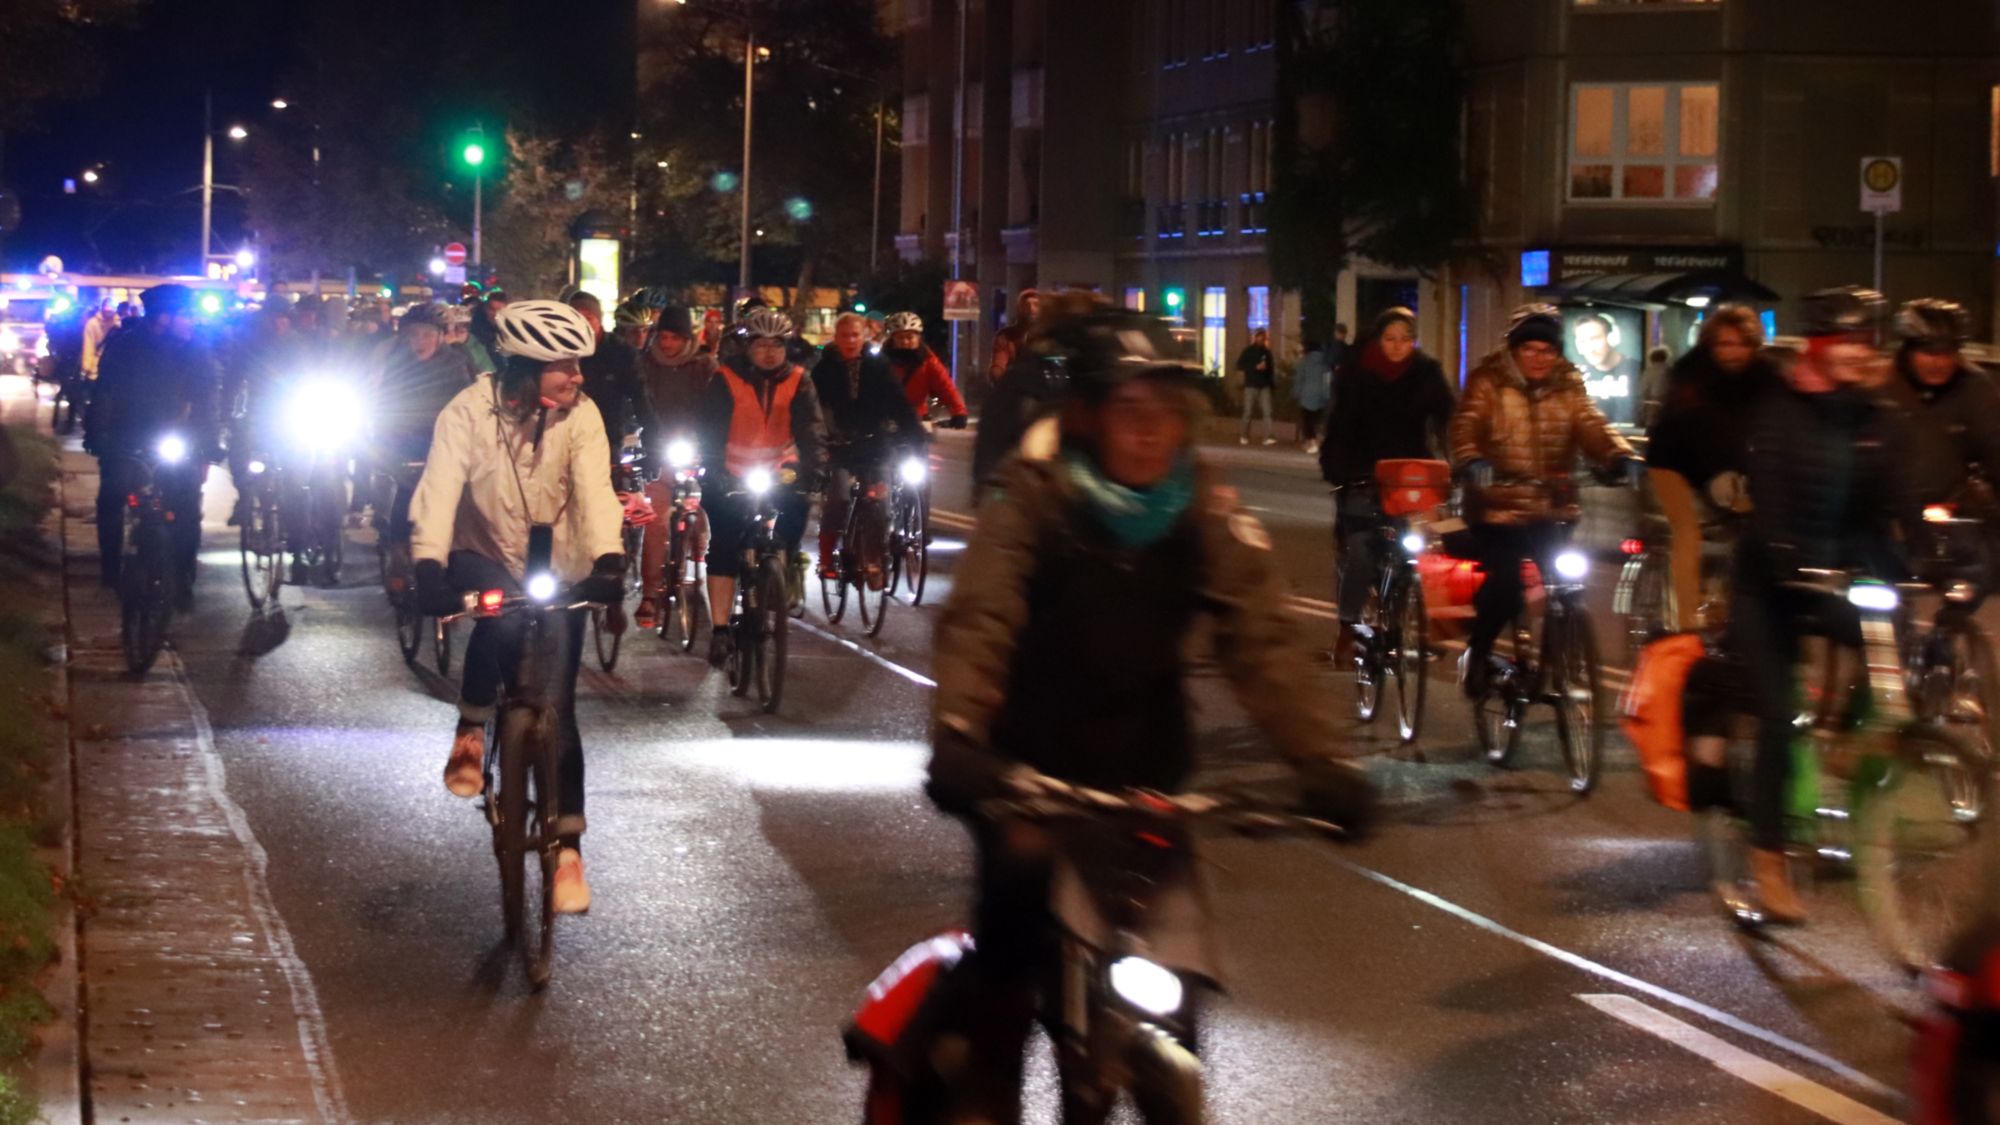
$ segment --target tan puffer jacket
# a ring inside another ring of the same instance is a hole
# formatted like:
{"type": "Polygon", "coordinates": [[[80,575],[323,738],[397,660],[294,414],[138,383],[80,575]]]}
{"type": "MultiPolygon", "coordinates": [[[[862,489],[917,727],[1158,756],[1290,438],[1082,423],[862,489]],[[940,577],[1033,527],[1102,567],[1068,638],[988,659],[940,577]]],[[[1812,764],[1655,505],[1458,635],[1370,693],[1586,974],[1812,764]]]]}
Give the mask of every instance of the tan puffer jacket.
{"type": "Polygon", "coordinates": [[[1603,468],[1634,452],[1592,402],[1579,371],[1565,360],[1541,382],[1530,386],[1504,348],[1485,357],[1471,374],[1448,429],[1448,441],[1454,465],[1484,459],[1494,464],[1493,486],[1468,495],[1467,518],[1473,522],[1516,525],[1578,518],[1581,511],[1567,482],[1580,453],[1603,468]]]}

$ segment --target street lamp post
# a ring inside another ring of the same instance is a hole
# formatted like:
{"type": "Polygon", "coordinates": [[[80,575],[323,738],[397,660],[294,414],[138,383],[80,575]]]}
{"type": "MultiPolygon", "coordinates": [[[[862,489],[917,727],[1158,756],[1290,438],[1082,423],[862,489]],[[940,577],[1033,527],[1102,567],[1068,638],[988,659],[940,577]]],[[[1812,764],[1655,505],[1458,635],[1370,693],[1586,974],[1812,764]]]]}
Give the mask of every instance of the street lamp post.
{"type": "Polygon", "coordinates": [[[197,273],[206,278],[211,244],[213,188],[213,150],[214,132],[212,122],[212,90],[205,90],[204,97],[203,158],[200,226],[200,262],[197,273]]]}
{"type": "Polygon", "coordinates": [[[741,295],[748,296],[751,283],[751,173],[755,48],[754,28],[746,23],[744,43],[744,103],[739,236],[740,241],[738,288],[741,295]]]}

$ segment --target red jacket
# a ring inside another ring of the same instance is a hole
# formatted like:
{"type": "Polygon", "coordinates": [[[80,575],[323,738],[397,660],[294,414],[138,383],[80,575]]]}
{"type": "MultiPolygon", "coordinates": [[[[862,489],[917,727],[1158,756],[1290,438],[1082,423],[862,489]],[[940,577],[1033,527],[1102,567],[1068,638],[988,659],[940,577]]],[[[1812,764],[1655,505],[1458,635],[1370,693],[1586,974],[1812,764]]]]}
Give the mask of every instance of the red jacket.
{"type": "Polygon", "coordinates": [[[891,366],[908,400],[920,419],[928,418],[930,409],[929,404],[933,397],[942,400],[954,418],[968,415],[968,410],[946,367],[933,351],[925,346],[922,359],[912,371],[891,359],[891,366]]]}

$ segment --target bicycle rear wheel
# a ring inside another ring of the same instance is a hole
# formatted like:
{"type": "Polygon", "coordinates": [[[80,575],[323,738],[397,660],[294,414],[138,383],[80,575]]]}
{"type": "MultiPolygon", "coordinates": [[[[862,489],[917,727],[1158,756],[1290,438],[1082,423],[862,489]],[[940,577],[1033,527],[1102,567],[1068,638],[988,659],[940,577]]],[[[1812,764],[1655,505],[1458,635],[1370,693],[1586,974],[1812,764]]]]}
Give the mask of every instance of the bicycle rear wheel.
{"type": "Polygon", "coordinates": [[[129,673],[140,675],[150,670],[163,646],[172,610],[169,587],[171,564],[162,529],[142,525],[133,529],[135,550],[128,552],[121,569],[121,645],[129,673]]]}
{"type": "Polygon", "coordinates": [[[830,560],[823,556],[817,560],[817,565],[823,612],[829,624],[838,624],[844,617],[847,599],[847,565],[844,548],[845,540],[844,535],[841,544],[837,545],[830,560]]]}
{"type": "Polygon", "coordinates": [[[1379,594],[1371,590],[1359,618],[1358,626],[1351,641],[1355,679],[1357,716],[1362,723],[1371,723],[1379,710],[1383,672],[1380,644],[1384,615],[1379,594]]]}
{"type": "Polygon", "coordinates": [[[921,503],[912,500],[907,506],[903,516],[901,538],[897,566],[910,597],[912,606],[922,606],[928,573],[927,523],[921,503]]]}
{"type": "Polygon", "coordinates": [[[1427,689],[1427,613],[1421,584],[1412,573],[1406,571],[1395,597],[1396,634],[1394,648],[1390,655],[1389,667],[1396,681],[1398,732],[1403,744],[1413,743],[1420,732],[1427,689]]]}
{"type": "Polygon", "coordinates": [[[1636,661],[1640,650],[1653,639],[1675,627],[1669,556],[1660,551],[1648,551],[1627,563],[1620,577],[1621,590],[1615,602],[1622,603],[1625,626],[1626,655],[1629,661],[1636,661]]]}
{"type": "Polygon", "coordinates": [[[2000,889],[1989,833],[1982,821],[1992,782],[1973,747],[1954,732],[1914,723],[1895,735],[1896,755],[1880,785],[1855,785],[1854,857],[1860,903],[1883,947],[1906,969],[1915,973],[1939,963],[1947,948],[2000,889]]]}
{"type": "Polygon", "coordinates": [[[261,492],[253,492],[242,505],[244,512],[239,532],[239,547],[242,578],[252,610],[260,610],[277,600],[282,584],[282,561],[276,529],[276,513],[261,492]]]}
{"type": "Polygon", "coordinates": [[[1989,766],[1996,759],[1994,733],[1996,696],[2000,696],[2000,680],[1996,680],[1995,658],[1990,640],[1976,622],[1968,620],[1951,629],[1948,637],[1949,647],[1950,690],[1944,701],[1940,716],[1950,729],[1967,740],[1989,766]]]}
{"type": "Polygon", "coordinates": [[[608,673],[614,671],[619,657],[622,644],[623,629],[613,631],[610,619],[613,607],[592,609],[590,613],[590,628],[596,655],[602,669],[608,673]]]}
{"type": "Polygon", "coordinates": [[[754,681],[758,697],[766,713],[775,713],[782,703],[787,660],[789,615],[786,610],[786,583],[783,560],[768,556],[760,563],[756,577],[760,590],[758,613],[762,620],[758,624],[750,677],[754,681]]]}
{"type": "Polygon", "coordinates": [[[1593,790],[1600,772],[1603,731],[1600,716],[1600,665],[1587,611],[1578,605],[1563,613],[1547,654],[1550,696],[1556,710],[1557,728],[1572,791],[1585,796],[1593,790]]]}
{"type": "Polygon", "coordinates": [[[422,646],[424,618],[414,605],[412,596],[406,592],[396,598],[394,606],[396,632],[399,649],[406,663],[414,662],[422,646]]]}
{"type": "Polygon", "coordinates": [[[868,637],[878,636],[882,628],[893,587],[893,577],[890,566],[892,551],[886,516],[878,500],[866,500],[856,519],[854,527],[858,546],[853,574],[862,624],[868,637]]]}

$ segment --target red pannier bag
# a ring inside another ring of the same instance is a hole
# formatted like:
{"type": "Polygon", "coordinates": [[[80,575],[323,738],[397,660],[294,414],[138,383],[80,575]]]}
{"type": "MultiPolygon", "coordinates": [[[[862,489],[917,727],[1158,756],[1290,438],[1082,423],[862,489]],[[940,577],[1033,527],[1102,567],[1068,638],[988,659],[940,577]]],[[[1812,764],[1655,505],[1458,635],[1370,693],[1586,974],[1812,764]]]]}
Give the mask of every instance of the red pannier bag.
{"type": "Polygon", "coordinates": [[[1620,705],[1620,726],[1639,756],[1652,796],[1662,805],[1687,812],[1686,763],[1684,751],[1683,694],[1692,669],[1707,652],[1701,637],[1693,632],[1665,636],[1642,647],[1629,684],[1620,705]]]}
{"type": "Polygon", "coordinates": [[[1419,459],[1389,459],[1376,462],[1375,471],[1379,506],[1385,516],[1396,517],[1439,507],[1449,499],[1451,490],[1451,467],[1447,461],[1419,459]]]}

